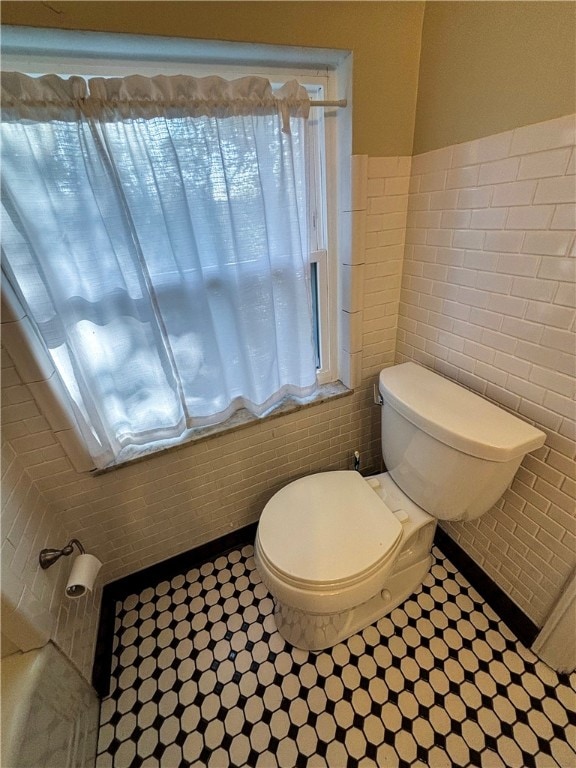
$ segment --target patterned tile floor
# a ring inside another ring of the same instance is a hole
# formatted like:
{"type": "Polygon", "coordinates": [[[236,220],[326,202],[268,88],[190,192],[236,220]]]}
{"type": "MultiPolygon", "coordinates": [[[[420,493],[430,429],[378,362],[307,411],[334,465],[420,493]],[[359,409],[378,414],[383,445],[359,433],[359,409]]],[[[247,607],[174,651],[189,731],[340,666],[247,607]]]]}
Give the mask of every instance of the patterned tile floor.
{"type": "Polygon", "coordinates": [[[111,695],[102,702],[97,768],[213,766],[312,767],[394,766],[442,768],[454,766],[576,768],[576,674],[559,677],[521,644],[437,548],[434,565],[418,592],[381,621],[326,652],[308,653],[288,646],[275,629],[272,600],[255,571],[252,546],[245,547],[118,602],[111,695]]]}

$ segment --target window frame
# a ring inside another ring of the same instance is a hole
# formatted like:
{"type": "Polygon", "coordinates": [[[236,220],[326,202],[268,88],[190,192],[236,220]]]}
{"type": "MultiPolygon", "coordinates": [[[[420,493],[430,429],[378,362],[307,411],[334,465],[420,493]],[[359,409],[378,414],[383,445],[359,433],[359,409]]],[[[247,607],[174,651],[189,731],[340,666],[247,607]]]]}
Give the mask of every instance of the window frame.
{"type": "MultiPolygon", "coordinates": [[[[120,76],[139,72],[143,74],[190,74],[197,77],[212,74],[233,78],[248,75],[261,75],[274,82],[296,79],[307,84],[320,83],[324,89],[323,99],[348,99],[348,109],[331,109],[325,122],[326,218],[325,224],[330,246],[328,251],[313,252],[312,261],[322,274],[320,332],[324,345],[318,379],[321,387],[317,395],[310,398],[310,405],[327,397],[341,397],[356,385],[352,367],[352,356],[341,347],[338,336],[342,310],[340,291],[340,264],[349,264],[354,245],[350,214],[351,196],[352,117],[351,113],[352,53],[346,50],[309,48],[164,37],[27,27],[4,26],[2,70],[120,76]]],[[[34,334],[25,327],[27,320],[21,309],[10,301],[11,313],[4,318],[14,332],[6,335],[19,340],[10,345],[15,360],[22,354],[31,373],[23,377],[34,383],[36,397],[77,471],[92,470],[93,465],[78,437],[73,413],[65,417],[67,399],[51,371],[46,375],[42,372],[49,367],[42,357],[33,358],[24,348],[39,349],[34,334]]],[[[248,416],[208,428],[198,428],[198,434],[188,435],[181,440],[142,452],[140,459],[152,453],[248,425],[258,418],[248,416]]],[[[301,406],[288,402],[270,413],[267,417],[279,416],[301,406]]],[[[3,306],[6,300],[3,287],[3,306]]]]}

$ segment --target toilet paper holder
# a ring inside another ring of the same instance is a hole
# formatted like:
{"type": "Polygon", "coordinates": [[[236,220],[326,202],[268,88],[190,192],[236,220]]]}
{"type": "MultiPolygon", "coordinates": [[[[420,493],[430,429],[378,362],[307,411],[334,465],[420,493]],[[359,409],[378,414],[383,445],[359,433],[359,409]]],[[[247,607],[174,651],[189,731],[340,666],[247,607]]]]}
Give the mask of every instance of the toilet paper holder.
{"type": "Polygon", "coordinates": [[[55,563],[61,556],[68,556],[72,554],[74,546],[76,546],[81,554],[85,554],[85,550],[79,540],[75,539],[71,539],[66,546],[61,549],[49,548],[42,549],[39,555],[39,563],[41,568],[45,570],[55,563]]]}

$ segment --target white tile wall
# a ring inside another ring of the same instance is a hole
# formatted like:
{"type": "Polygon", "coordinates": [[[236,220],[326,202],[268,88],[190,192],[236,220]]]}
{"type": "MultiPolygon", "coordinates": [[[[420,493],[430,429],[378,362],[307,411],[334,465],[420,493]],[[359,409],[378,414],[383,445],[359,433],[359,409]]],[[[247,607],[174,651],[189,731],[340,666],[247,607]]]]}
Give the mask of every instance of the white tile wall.
{"type": "Polygon", "coordinates": [[[24,384],[9,355],[3,350],[3,436],[7,446],[1,532],[8,556],[2,559],[8,580],[16,580],[24,598],[20,607],[30,613],[33,605],[45,615],[54,639],[88,677],[98,615],[98,594],[91,600],[61,600],[68,564],[62,561],[47,573],[39,570],[36,557],[43,546],[61,546],[74,536],[103,561],[102,582],[111,581],[215,538],[257,519],[266,500],[282,485],[299,476],[319,470],[351,468],[354,450],[360,450],[363,469],[380,469],[379,408],[372,403],[372,383],[381,368],[394,362],[396,332],[408,197],[410,158],[360,158],[355,159],[355,187],[352,199],[358,210],[351,211],[353,234],[351,258],[343,257],[350,292],[342,308],[352,314],[361,312],[361,323],[353,325],[349,337],[356,352],[349,359],[360,382],[354,394],[173,451],[96,477],[78,471],[71,464],[35,396],[35,387],[24,384]],[[18,484],[29,492],[11,493],[18,484]]]}
{"type": "Polygon", "coordinates": [[[74,601],[64,598],[64,590],[72,560],[64,559],[45,572],[38,567],[38,554],[43,547],[63,547],[72,536],[59,519],[58,511],[34,480],[34,476],[47,475],[59,467],[68,465],[57,440],[39,411],[28,386],[23,384],[7,352],[2,349],[2,502],[0,522],[1,542],[1,558],[2,622],[3,630],[22,651],[41,646],[51,637],[85,677],[90,678],[100,595],[100,589],[96,590],[93,596],[74,601]]]}
{"type": "Polygon", "coordinates": [[[548,432],[545,447],[526,458],[511,488],[493,510],[474,523],[442,525],[535,622],[541,626],[576,562],[575,457],[574,429],[575,407],[576,294],[574,236],[576,225],[576,179],[573,166],[576,118],[569,116],[413,157],[403,279],[398,331],[397,361],[413,359],[484,395],[548,432]]]}

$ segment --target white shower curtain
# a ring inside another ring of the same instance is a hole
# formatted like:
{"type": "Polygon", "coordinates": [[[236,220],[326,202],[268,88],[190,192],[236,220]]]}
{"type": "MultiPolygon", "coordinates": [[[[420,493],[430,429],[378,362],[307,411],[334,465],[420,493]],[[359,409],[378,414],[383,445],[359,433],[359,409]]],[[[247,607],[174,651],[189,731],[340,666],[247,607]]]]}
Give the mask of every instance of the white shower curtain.
{"type": "Polygon", "coordinates": [[[85,435],[98,466],[112,464],[126,445],[145,445],[182,435],[190,427],[222,421],[241,406],[260,416],[287,394],[304,397],[316,388],[308,260],[305,122],[309,103],[305,89],[293,82],[274,95],[268,81],[252,77],[230,82],[217,78],[166,77],[81,80],[50,75],[38,79],[10,72],[2,77],[2,182],[3,272],[20,294],[82,418],[85,435]]]}

